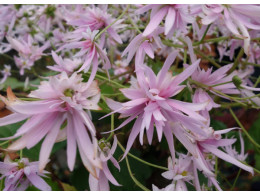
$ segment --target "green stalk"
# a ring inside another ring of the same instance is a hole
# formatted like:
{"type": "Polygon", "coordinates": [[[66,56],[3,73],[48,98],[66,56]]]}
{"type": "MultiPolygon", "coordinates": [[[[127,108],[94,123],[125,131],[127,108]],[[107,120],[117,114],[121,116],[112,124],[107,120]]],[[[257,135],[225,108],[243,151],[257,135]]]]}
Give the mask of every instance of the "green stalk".
{"type": "Polygon", "coordinates": [[[226,84],[231,83],[232,83],[232,81],[228,81],[228,82],[221,83],[213,85],[210,86],[213,87],[214,87],[226,84]]]}
{"type": "Polygon", "coordinates": [[[216,157],[215,164],[215,177],[217,180],[218,172],[218,157],[216,157]]]}
{"type": "Polygon", "coordinates": [[[142,33],[140,29],[138,27],[132,20],[130,16],[128,14],[128,18],[131,24],[133,25],[134,29],[136,29],[140,35],[142,33]]]}
{"type": "MultiPolygon", "coordinates": [[[[129,70],[125,72],[118,75],[116,75],[112,77],[111,76],[111,80],[116,79],[120,77],[130,73],[134,71],[133,70],[129,70]]],[[[108,81],[104,81],[99,84],[101,85],[107,82],[108,81]]]]}
{"type": "Polygon", "coordinates": [[[242,64],[247,65],[251,65],[256,67],[260,67],[260,64],[253,63],[249,62],[241,62],[242,64]]]}
{"type": "Polygon", "coordinates": [[[187,64],[187,48],[185,48],[184,51],[183,64],[187,64]]]}
{"type": "Polygon", "coordinates": [[[244,49],[242,48],[241,48],[238,55],[237,56],[233,65],[229,71],[228,70],[228,74],[232,73],[237,67],[239,63],[239,62],[242,57],[244,53],[244,49]]]}
{"type": "MultiPolygon", "coordinates": [[[[114,114],[111,114],[111,130],[114,130],[114,114]]],[[[111,132],[109,136],[106,140],[107,141],[108,141],[113,137],[114,133],[115,132],[111,132]]]]}
{"type": "Polygon", "coordinates": [[[4,187],[3,184],[4,186],[4,179],[1,179],[0,184],[0,191],[3,191],[4,187]]]}
{"type": "Polygon", "coordinates": [[[162,40],[162,43],[167,46],[171,47],[180,48],[185,48],[185,46],[179,44],[175,44],[167,40],[162,40]]]}
{"type": "MultiPolygon", "coordinates": [[[[122,85],[114,81],[100,75],[96,74],[95,77],[101,79],[103,82],[105,80],[111,83],[112,83],[120,88],[127,88],[127,86],[122,85]]],[[[92,73],[88,72],[86,74],[90,75],[92,73]]]]}
{"type": "Polygon", "coordinates": [[[197,81],[195,81],[191,79],[189,79],[190,83],[193,83],[200,87],[201,87],[207,90],[212,91],[219,94],[220,95],[221,95],[230,99],[240,104],[240,105],[247,106],[247,105],[239,101],[234,97],[232,97],[221,92],[215,89],[210,86],[204,84],[197,81]]]}
{"type": "Polygon", "coordinates": [[[10,140],[7,140],[7,141],[0,143],[0,146],[2,146],[8,143],[9,143],[10,140]]]}
{"type": "MultiPolygon", "coordinates": [[[[127,155],[137,160],[142,163],[147,165],[150,166],[163,170],[168,171],[168,168],[161,166],[150,163],[139,158],[130,153],[127,154],[127,155]]],[[[125,150],[123,146],[122,146],[120,142],[118,142],[119,147],[121,148],[124,153],[125,151],[125,150]]]]}
{"type": "Polygon", "coordinates": [[[126,160],[126,162],[130,177],[131,177],[135,184],[143,190],[146,191],[150,191],[150,190],[140,183],[134,176],[131,170],[129,162],[127,157],[125,158],[126,160]]]}
{"type": "Polygon", "coordinates": [[[239,176],[241,172],[241,169],[239,169],[238,173],[232,186],[230,190],[231,192],[233,190],[235,186],[239,176]]]}
{"type": "Polygon", "coordinates": [[[23,155],[23,150],[20,150],[20,159],[22,159],[23,155]]]}
{"type": "Polygon", "coordinates": [[[211,25],[210,23],[207,27],[207,28],[204,33],[203,36],[200,41],[193,44],[193,46],[197,46],[203,43],[205,37],[211,25]]]}
{"type": "Polygon", "coordinates": [[[236,116],[232,109],[230,107],[229,110],[231,114],[237,123],[240,127],[251,142],[251,143],[257,147],[258,148],[260,148],[260,145],[257,143],[255,141],[249,134],[242,124],[236,116]]]}
{"type": "Polygon", "coordinates": [[[219,64],[215,62],[216,61],[212,59],[199,50],[198,49],[194,49],[195,52],[200,55],[204,58],[206,59],[212,64],[216,67],[219,68],[221,68],[221,64],[220,66],[219,64]]]}

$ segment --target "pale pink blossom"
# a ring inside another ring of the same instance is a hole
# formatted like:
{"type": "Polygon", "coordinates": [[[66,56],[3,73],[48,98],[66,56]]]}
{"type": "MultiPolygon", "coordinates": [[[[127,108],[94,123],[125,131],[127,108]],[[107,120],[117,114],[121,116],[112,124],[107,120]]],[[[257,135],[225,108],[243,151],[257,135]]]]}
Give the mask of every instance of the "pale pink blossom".
{"type": "Polygon", "coordinates": [[[231,32],[236,36],[241,38],[244,39],[244,49],[246,54],[249,55],[250,47],[250,36],[248,30],[249,29],[259,30],[260,28],[259,20],[260,18],[260,6],[258,5],[226,5],[228,4],[222,5],[215,4],[213,5],[202,5],[202,9],[204,14],[201,14],[202,20],[203,25],[207,25],[216,21],[219,20],[223,21],[225,25],[229,30],[231,32]],[[254,22],[259,22],[257,23],[254,22]]]}
{"type": "MultiPolygon", "coordinates": [[[[67,11],[66,13],[65,20],[66,18],[68,24],[77,27],[75,31],[75,33],[85,32],[89,27],[91,31],[100,30],[101,30],[112,23],[115,19],[109,14],[107,12],[107,6],[101,7],[95,7],[95,6],[83,8],[82,6],[80,7],[76,7],[78,8],[73,11],[67,11]]],[[[113,39],[120,44],[122,44],[122,41],[120,37],[117,33],[116,30],[123,27],[123,26],[119,24],[124,20],[120,19],[114,24],[106,30],[109,36],[109,37],[113,39]]],[[[101,36],[102,42],[104,42],[105,37],[105,33],[101,36]]]]}
{"type": "Polygon", "coordinates": [[[167,58],[161,70],[156,77],[155,73],[147,66],[139,66],[136,71],[137,79],[132,77],[130,88],[121,89],[121,91],[130,101],[123,103],[116,102],[110,99],[107,99],[107,104],[113,111],[121,114],[119,118],[124,118],[128,117],[117,129],[121,128],[133,120],[137,117],[137,119],[131,131],[124,156],[128,153],[135,139],[139,133],[140,143],[143,144],[143,137],[145,129],[147,133],[148,141],[151,145],[155,125],[159,140],[160,142],[164,132],[174,159],[174,150],[172,132],[167,126],[168,121],[173,121],[175,122],[180,121],[185,126],[189,127],[195,132],[203,135],[201,128],[206,120],[206,119],[197,113],[197,111],[204,109],[207,103],[207,102],[198,104],[179,101],[171,98],[178,94],[186,85],[179,85],[188,78],[195,70],[199,64],[199,60],[190,66],[177,76],[173,77],[171,73],[168,70],[178,54],[174,52],[167,58]]]}
{"type": "Polygon", "coordinates": [[[114,137],[114,141],[112,147],[106,141],[100,140],[99,145],[99,153],[100,159],[102,163],[102,170],[100,169],[96,169],[98,179],[94,177],[91,175],[89,175],[89,182],[90,190],[93,191],[109,191],[109,183],[110,181],[113,185],[120,186],[120,185],[115,179],[109,170],[107,163],[108,163],[109,159],[117,169],[120,170],[120,167],[116,159],[112,156],[116,149],[117,145],[117,139],[115,135],[114,137]]]}
{"type": "MultiPolygon", "coordinates": [[[[174,163],[170,157],[168,159],[168,168],[169,170],[163,173],[162,174],[163,177],[167,179],[172,181],[172,183],[170,184],[174,185],[172,190],[177,191],[187,191],[187,188],[185,182],[189,182],[193,180],[192,169],[192,163],[191,156],[182,154],[179,154],[179,158],[178,159],[176,158],[174,163]]],[[[168,189],[171,186],[167,186],[168,189]]]]}
{"type": "Polygon", "coordinates": [[[34,41],[32,37],[30,36],[28,36],[27,40],[19,40],[8,36],[9,37],[6,37],[8,41],[12,47],[14,49],[19,53],[19,57],[15,56],[15,61],[17,66],[20,70],[20,74],[23,75],[24,73],[24,69],[30,69],[34,64],[34,62],[38,60],[44,55],[43,52],[45,50],[50,46],[50,43],[47,41],[43,46],[39,47],[38,45],[34,45],[34,41]]]}
{"type": "Polygon", "coordinates": [[[70,58],[66,58],[62,59],[62,57],[57,55],[53,50],[52,52],[52,56],[54,60],[57,64],[53,66],[48,66],[46,67],[52,70],[60,73],[64,71],[65,72],[69,75],[70,75],[76,71],[80,66],[82,63],[82,62],[81,58],[74,58],[71,60],[70,58]]]}
{"type": "Polygon", "coordinates": [[[1,72],[3,76],[2,80],[1,78],[0,84],[4,83],[6,80],[11,74],[11,66],[9,65],[4,65],[4,68],[1,72]]]}
{"type": "MultiPolygon", "coordinates": [[[[126,60],[118,60],[114,62],[115,65],[113,66],[114,70],[114,75],[119,75],[124,73],[128,71],[128,62],[127,64],[126,60]]],[[[125,75],[120,77],[117,79],[122,80],[124,78],[128,78],[129,76],[129,74],[127,74],[125,75]]]]}
{"type": "Polygon", "coordinates": [[[139,14],[146,12],[151,9],[150,21],[148,25],[146,27],[144,32],[143,33],[144,36],[150,35],[159,25],[163,20],[165,17],[165,27],[164,34],[168,36],[172,36],[174,32],[175,31],[179,30],[184,32],[187,33],[187,23],[191,23],[195,20],[189,12],[189,5],[173,5],[175,4],[170,5],[156,4],[150,5],[146,5],[136,11],[139,14]]]}
{"type": "Polygon", "coordinates": [[[32,185],[39,189],[43,191],[51,191],[51,187],[40,177],[46,177],[45,174],[49,174],[50,173],[44,170],[41,174],[38,170],[39,162],[31,162],[26,158],[19,159],[18,161],[12,162],[8,155],[3,162],[0,162],[0,173],[1,175],[0,180],[1,180],[5,179],[4,183],[4,187],[3,191],[23,191],[27,189],[28,187],[32,185]]]}
{"type": "Polygon", "coordinates": [[[101,49],[95,41],[94,39],[96,35],[98,32],[97,30],[91,31],[90,28],[87,28],[86,32],[77,33],[73,34],[73,32],[70,38],[69,37],[69,42],[66,43],[56,51],[60,51],[64,49],[79,49],[81,50],[74,55],[76,57],[83,57],[84,61],[83,65],[81,66],[77,72],[81,72],[82,71],[87,72],[90,68],[92,63],[92,69],[90,77],[88,83],[88,85],[94,80],[96,73],[98,69],[98,61],[100,58],[103,63],[104,67],[104,69],[107,71],[111,66],[110,62],[107,56],[105,51],[101,49]]]}
{"type": "Polygon", "coordinates": [[[215,156],[239,167],[253,174],[254,173],[253,168],[242,163],[235,158],[231,155],[220,150],[219,147],[223,148],[224,147],[229,146],[235,143],[236,139],[221,138],[221,135],[227,133],[232,130],[237,128],[231,128],[217,131],[210,127],[201,129],[207,134],[206,138],[195,133],[192,133],[190,129],[186,128],[177,123],[171,125],[171,129],[177,129],[183,133],[185,137],[188,137],[189,143],[186,143],[185,148],[191,153],[194,165],[194,183],[197,190],[200,190],[199,180],[197,175],[197,169],[203,172],[206,177],[208,177],[211,182],[215,185],[218,190],[221,190],[220,186],[219,186],[214,174],[214,165],[215,161],[211,158],[215,156]]]}
{"type": "Polygon", "coordinates": [[[93,109],[95,110],[100,109],[98,105],[100,97],[100,91],[96,81],[93,81],[89,87],[86,87],[86,83],[83,83],[81,75],[73,74],[69,77],[64,71],[59,75],[50,77],[48,81],[42,81],[38,89],[30,93],[29,97],[40,99],[36,101],[24,101],[16,98],[8,88],[7,98],[0,96],[5,103],[8,109],[14,113],[0,119],[0,126],[3,126],[28,119],[17,131],[15,135],[7,138],[1,138],[1,140],[11,139],[21,137],[10,145],[6,150],[15,151],[25,148],[31,149],[34,146],[44,138],[39,156],[39,168],[41,172],[47,164],[54,143],[67,139],[67,162],[70,170],[72,171],[75,163],[77,147],[78,147],[82,161],[85,166],[94,177],[98,177],[94,167],[102,168],[102,166],[99,158],[97,158],[97,140],[95,137],[95,128],[90,117],[90,112],[85,112],[93,109]]]}
{"type": "Polygon", "coordinates": [[[134,55],[135,55],[135,64],[138,65],[142,65],[144,61],[145,55],[146,54],[151,58],[153,59],[154,57],[154,52],[158,49],[162,48],[164,46],[163,45],[159,36],[158,36],[162,31],[164,29],[158,28],[152,33],[146,36],[145,36],[142,34],[137,35],[129,44],[125,49],[122,54],[122,57],[126,55],[128,53],[127,59],[127,63],[131,63],[130,62],[134,55]]]}

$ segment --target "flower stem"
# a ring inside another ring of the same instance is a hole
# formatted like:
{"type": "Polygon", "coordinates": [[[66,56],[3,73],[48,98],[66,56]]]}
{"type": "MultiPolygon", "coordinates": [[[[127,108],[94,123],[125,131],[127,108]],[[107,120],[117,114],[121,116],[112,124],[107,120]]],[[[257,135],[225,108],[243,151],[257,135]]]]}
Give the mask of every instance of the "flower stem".
{"type": "Polygon", "coordinates": [[[10,140],[7,140],[7,141],[0,143],[0,146],[2,146],[8,143],[9,143],[10,140]]]}
{"type": "MultiPolygon", "coordinates": [[[[105,80],[119,87],[120,88],[126,88],[126,86],[120,84],[114,81],[100,75],[96,74],[95,77],[102,80],[103,82],[105,80]]],[[[88,72],[86,74],[90,75],[92,73],[88,72]]]]}
{"type": "Polygon", "coordinates": [[[255,141],[249,134],[242,124],[236,116],[232,109],[230,107],[229,110],[231,114],[237,123],[240,127],[251,142],[253,144],[258,148],[260,148],[260,145],[257,143],[255,141]]]}
{"type": "Polygon", "coordinates": [[[233,190],[235,186],[239,176],[241,172],[241,169],[239,169],[238,173],[232,186],[230,190],[231,192],[233,190]]]}
{"type": "Polygon", "coordinates": [[[220,84],[211,85],[211,87],[214,87],[226,84],[231,83],[233,82],[231,81],[227,81],[229,82],[218,83],[220,84]]]}
{"type": "Polygon", "coordinates": [[[162,43],[167,46],[177,48],[184,48],[184,46],[179,44],[175,44],[167,40],[162,40],[162,43]]]}
{"type": "Polygon", "coordinates": [[[187,48],[185,48],[184,51],[183,64],[187,64],[187,48]]]}
{"type": "Polygon", "coordinates": [[[244,53],[244,49],[242,48],[241,48],[238,55],[237,56],[233,65],[228,72],[228,74],[232,73],[237,67],[239,63],[239,62],[242,57],[244,53]]]}
{"type": "Polygon", "coordinates": [[[260,96],[260,92],[259,94],[253,96],[247,97],[242,98],[238,97],[235,99],[244,100],[253,98],[258,97],[260,96]]]}
{"type": "Polygon", "coordinates": [[[254,85],[255,89],[257,87],[260,82],[260,76],[259,76],[256,81],[254,85]]]}
{"type": "MultiPolygon", "coordinates": [[[[139,158],[130,153],[127,154],[127,155],[137,160],[142,163],[147,165],[150,166],[163,170],[168,171],[168,168],[161,166],[150,163],[139,158]]],[[[118,142],[119,147],[121,148],[124,153],[125,151],[125,150],[123,146],[122,146],[120,142],[118,142]]]]}
{"type": "MultiPolygon", "coordinates": [[[[111,114],[111,130],[114,130],[114,114],[111,114]]],[[[106,140],[106,141],[110,141],[111,137],[112,138],[114,134],[114,132],[111,132],[109,136],[106,140]]]]}
{"type": "Polygon", "coordinates": [[[240,104],[240,105],[247,106],[247,105],[239,101],[234,97],[227,95],[215,89],[210,86],[204,84],[194,80],[189,79],[190,82],[196,84],[196,85],[205,89],[209,91],[212,91],[222,96],[227,97],[227,98],[232,100],[240,104]]]}
{"type": "Polygon", "coordinates": [[[195,52],[200,55],[207,60],[216,67],[219,68],[221,68],[221,64],[220,66],[217,62],[214,62],[216,61],[204,54],[204,53],[197,49],[194,49],[195,52]]]}
{"type": "Polygon", "coordinates": [[[104,32],[114,24],[124,16],[128,10],[130,6],[130,4],[128,4],[128,5],[124,12],[115,20],[109,25],[105,27],[102,31],[99,32],[94,39],[94,41],[98,39],[104,32]]]}
{"type": "Polygon", "coordinates": [[[23,150],[20,150],[20,159],[22,159],[23,155],[23,150]]]}
{"type": "Polygon", "coordinates": [[[207,33],[211,25],[210,23],[207,27],[207,28],[204,33],[200,41],[193,44],[193,46],[196,46],[202,44],[207,33]]]}
{"type": "Polygon", "coordinates": [[[131,177],[135,184],[143,190],[146,191],[150,191],[150,190],[140,183],[134,176],[131,170],[130,165],[128,159],[128,157],[124,158],[126,159],[126,162],[130,177],[131,177]]]}
{"type": "Polygon", "coordinates": [[[142,33],[140,29],[138,27],[132,20],[130,16],[128,14],[128,18],[131,24],[133,25],[134,29],[136,29],[140,35],[142,33]]]}
{"type": "MultiPolygon", "coordinates": [[[[118,75],[116,75],[112,77],[111,76],[111,80],[116,79],[120,77],[133,72],[133,70],[129,70],[125,72],[118,75]]],[[[107,82],[108,81],[104,81],[99,84],[101,85],[107,82]]]]}
{"type": "Polygon", "coordinates": [[[4,187],[3,189],[4,185],[3,187],[4,181],[4,179],[1,179],[0,184],[0,191],[3,191],[4,187]]]}
{"type": "Polygon", "coordinates": [[[243,62],[245,61],[241,62],[242,64],[247,65],[251,65],[256,67],[260,67],[260,64],[253,63],[249,62],[243,62]]]}

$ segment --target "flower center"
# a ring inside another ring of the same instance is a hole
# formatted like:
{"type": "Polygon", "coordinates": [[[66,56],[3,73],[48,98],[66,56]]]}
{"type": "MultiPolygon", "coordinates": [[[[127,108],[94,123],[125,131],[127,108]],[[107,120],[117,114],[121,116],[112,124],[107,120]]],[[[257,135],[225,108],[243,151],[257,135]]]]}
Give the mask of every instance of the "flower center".
{"type": "Polygon", "coordinates": [[[187,176],[188,172],[187,174],[187,171],[184,171],[180,174],[183,176],[187,176]]]}
{"type": "Polygon", "coordinates": [[[23,169],[25,166],[23,162],[18,162],[18,169],[23,169]]]}
{"type": "Polygon", "coordinates": [[[157,89],[153,89],[155,88],[149,90],[149,92],[154,96],[158,95],[160,91],[157,89]]]}
{"type": "Polygon", "coordinates": [[[72,97],[74,94],[74,90],[72,89],[67,89],[64,91],[64,95],[67,97],[72,97]]]}

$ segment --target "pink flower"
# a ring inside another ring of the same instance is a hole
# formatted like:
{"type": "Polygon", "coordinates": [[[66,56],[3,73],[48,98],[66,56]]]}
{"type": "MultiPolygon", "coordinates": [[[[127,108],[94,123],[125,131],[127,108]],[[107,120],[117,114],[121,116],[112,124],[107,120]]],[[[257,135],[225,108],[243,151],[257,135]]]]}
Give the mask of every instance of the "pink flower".
{"type": "Polygon", "coordinates": [[[83,84],[81,75],[75,73],[68,77],[66,73],[62,72],[60,75],[54,76],[49,78],[49,81],[42,81],[38,89],[30,93],[29,97],[40,99],[36,101],[23,101],[16,98],[9,88],[7,93],[9,98],[7,98],[0,96],[7,106],[7,108],[14,113],[0,119],[0,126],[2,126],[14,123],[28,119],[17,131],[14,136],[7,138],[0,138],[3,140],[16,138],[22,136],[22,137],[11,144],[7,149],[13,151],[20,150],[26,147],[29,149],[33,147],[45,137],[40,151],[39,160],[39,168],[41,172],[47,163],[54,143],[67,139],[67,160],[69,168],[72,171],[74,167],[76,157],[77,145],[79,150],[82,161],[85,166],[94,177],[98,176],[95,170],[95,167],[102,169],[102,166],[99,158],[97,158],[97,141],[95,137],[95,128],[90,118],[89,114],[84,110],[100,109],[98,105],[100,97],[100,91],[96,81],[93,81],[88,88],[85,82],[83,84]]]}
{"type": "Polygon", "coordinates": [[[179,159],[175,159],[175,161],[174,163],[170,157],[168,159],[168,169],[170,170],[163,173],[162,174],[163,177],[169,180],[172,180],[172,183],[174,186],[172,190],[177,191],[187,191],[187,188],[185,182],[188,182],[193,180],[192,171],[192,163],[191,156],[182,154],[179,154],[179,159]]]}
{"type": "MultiPolygon", "coordinates": [[[[128,71],[128,62],[127,64],[126,60],[118,60],[114,62],[115,65],[113,67],[114,71],[114,75],[119,75],[124,73],[128,71]]],[[[117,79],[122,80],[124,78],[128,78],[129,76],[129,74],[127,74],[125,75],[120,77],[117,79]]]]}
{"type": "Polygon", "coordinates": [[[138,65],[142,65],[144,61],[145,55],[146,54],[151,58],[153,59],[154,57],[154,53],[156,49],[162,48],[163,45],[158,35],[163,31],[161,30],[163,29],[159,28],[158,29],[149,35],[145,36],[142,34],[137,35],[129,44],[125,49],[122,54],[122,57],[126,55],[128,52],[127,61],[128,65],[135,54],[136,54],[135,59],[135,64],[138,65]]]}
{"type": "Polygon", "coordinates": [[[174,191],[175,185],[174,184],[170,184],[164,188],[160,189],[156,186],[153,184],[152,185],[152,190],[155,191],[174,191]]]}
{"type": "Polygon", "coordinates": [[[192,133],[191,129],[186,128],[179,124],[174,124],[170,127],[173,129],[177,129],[183,133],[185,137],[189,138],[185,146],[187,150],[191,153],[194,165],[194,176],[195,178],[194,183],[197,190],[201,190],[200,189],[199,181],[197,175],[197,169],[203,172],[206,177],[208,177],[211,182],[216,186],[218,190],[222,190],[218,184],[213,172],[214,170],[214,166],[215,160],[214,162],[213,156],[217,156],[217,157],[235,165],[253,174],[254,172],[252,168],[240,162],[231,155],[220,150],[219,147],[224,147],[232,145],[237,139],[221,139],[221,135],[226,133],[237,128],[233,128],[215,131],[211,127],[203,128],[202,129],[207,135],[205,138],[197,134],[192,133]]]}
{"type": "MultiPolygon", "coordinates": [[[[233,64],[229,64],[224,66],[213,72],[213,67],[209,68],[205,71],[205,70],[199,67],[197,68],[191,76],[192,80],[197,81],[206,85],[211,86],[211,89],[209,89],[210,92],[214,94],[219,96],[220,95],[211,90],[214,89],[226,94],[240,94],[239,90],[236,87],[232,82],[233,75],[227,75],[228,70],[232,67],[233,64]],[[223,85],[220,83],[226,83],[224,82],[231,82],[223,85]],[[213,86],[215,85],[219,85],[217,86],[213,86]]],[[[194,94],[193,98],[193,102],[198,103],[208,101],[209,103],[206,108],[207,111],[209,111],[213,108],[217,108],[221,105],[216,104],[210,95],[204,90],[200,88],[197,88],[194,94]]]]}
{"type": "Polygon", "coordinates": [[[191,15],[188,10],[189,5],[163,5],[160,4],[156,5],[148,5],[144,6],[136,11],[139,14],[146,12],[151,9],[151,13],[150,17],[151,17],[149,24],[147,25],[143,34],[145,36],[149,35],[159,26],[160,22],[162,22],[165,16],[165,29],[164,33],[168,36],[172,36],[174,32],[175,31],[180,30],[186,33],[187,31],[187,23],[191,23],[195,20],[194,19],[191,15]]]}
{"type": "Polygon", "coordinates": [[[57,64],[57,65],[52,66],[48,66],[46,67],[54,71],[61,72],[65,72],[69,75],[71,75],[75,70],[79,68],[79,67],[82,63],[82,60],[79,58],[75,58],[71,60],[72,59],[68,58],[62,59],[60,55],[59,57],[53,50],[52,52],[52,56],[54,60],[57,64]]]}
{"type": "Polygon", "coordinates": [[[204,126],[205,119],[196,112],[203,109],[206,107],[206,103],[197,104],[184,102],[172,99],[171,98],[178,94],[186,85],[179,85],[188,78],[192,74],[199,64],[199,60],[195,63],[191,65],[180,74],[174,77],[172,75],[168,70],[178,54],[174,52],[167,58],[161,70],[156,76],[150,67],[140,65],[136,71],[137,79],[131,79],[131,88],[121,89],[121,91],[130,101],[123,103],[116,102],[110,99],[107,99],[108,106],[115,112],[121,113],[120,118],[130,117],[117,128],[115,130],[119,129],[136,118],[137,116],[137,119],[130,134],[124,156],[128,153],[134,141],[139,133],[140,143],[143,144],[143,137],[145,129],[146,130],[149,143],[151,144],[155,125],[159,140],[160,141],[163,133],[165,134],[171,151],[174,158],[174,150],[172,133],[170,129],[166,128],[169,121],[175,122],[180,121],[184,126],[191,127],[192,131],[202,135],[201,126],[204,126]]]}
{"type": "Polygon", "coordinates": [[[90,190],[93,191],[109,191],[109,185],[108,181],[117,186],[120,186],[113,176],[109,170],[107,163],[109,159],[117,169],[120,170],[120,167],[118,163],[114,157],[112,156],[116,149],[117,145],[117,139],[115,135],[113,144],[111,148],[110,147],[105,141],[101,140],[100,139],[99,147],[100,157],[102,164],[103,169],[98,169],[96,170],[98,177],[98,179],[94,177],[91,175],[89,175],[89,182],[90,190]]]}
{"type": "Polygon", "coordinates": [[[76,56],[74,57],[84,57],[85,62],[84,63],[77,72],[81,72],[83,69],[85,73],[86,72],[90,69],[92,63],[92,71],[88,82],[88,86],[94,79],[98,68],[98,63],[99,57],[102,61],[105,69],[108,70],[111,66],[110,62],[107,56],[105,51],[100,48],[94,41],[95,36],[99,32],[95,29],[92,33],[90,29],[91,28],[87,28],[86,32],[79,33],[73,34],[69,37],[70,41],[62,46],[56,51],[60,51],[65,48],[68,49],[80,49],[80,51],[74,55],[76,56]],[[82,41],[80,40],[83,39],[82,41]]]}
{"type": "Polygon", "coordinates": [[[1,81],[0,80],[0,84],[4,83],[6,80],[11,74],[11,66],[9,65],[4,65],[4,70],[1,71],[1,72],[3,75],[3,77],[1,81]]]}
{"type": "MultiPolygon", "coordinates": [[[[89,27],[91,31],[100,30],[101,30],[112,23],[115,19],[109,14],[107,13],[107,9],[104,5],[103,9],[98,7],[93,6],[91,9],[91,7],[87,7],[85,8],[81,7],[73,11],[67,12],[67,14],[66,19],[68,24],[77,27],[76,32],[85,32],[89,27]]],[[[124,20],[120,19],[122,20],[119,20],[113,25],[107,29],[107,31],[108,35],[120,44],[122,44],[122,41],[120,37],[116,32],[116,28],[120,28],[120,23],[124,20]]],[[[104,33],[101,38],[101,39],[105,39],[105,33],[104,33]]]]}
{"type": "Polygon", "coordinates": [[[51,191],[51,187],[40,177],[46,177],[45,174],[49,174],[49,172],[45,171],[39,174],[38,167],[39,162],[29,162],[28,158],[23,158],[16,162],[11,161],[9,157],[10,156],[7,156],[4,162],[0,162],[0,174],[3,174],[0,178],[2,181],[5,177],[4,191],[23,191],[27,189],[30,185],[32,185],[39,189],[43,191],[51,191]]]}
{"type": "Polygon", "coordinates": [[[207,25],[216,21],[217,20],[221,19],[229,30],[236,36],[241,38],[244,39],[244,49],[246,54],[249,55],[250,47],[250,36],[248,32],[248,28],[249,29],[259,30],[260,28],[259,22],[260,16],[260,6],[256,5],[237,5],[233,4],[235,5],[203,5],[202,8],[204,15],[202,13],[202,24],[207,25]]]}
{"type": "Polygon", "coordinates": [[[41,47],[37,46],[34,45],[34,41],[31,36],[28,36],[27,42],[26,40],[22,40],[20,41],[11,37],[7,36],[9,37],[6,37],[8,41],[11,45],[13,49],[14,49],[19,53],[19,57],[13,57],[15,58],[15,62],[18,68],[20,68],[20,74],[23,75],[24,73],[24,69],[29,69],[33,66],[35,61],[39,60],[43,54],[43,51],[47,49],[50,45],[50,44],[48,41],[42,46],[41,47]]]}

